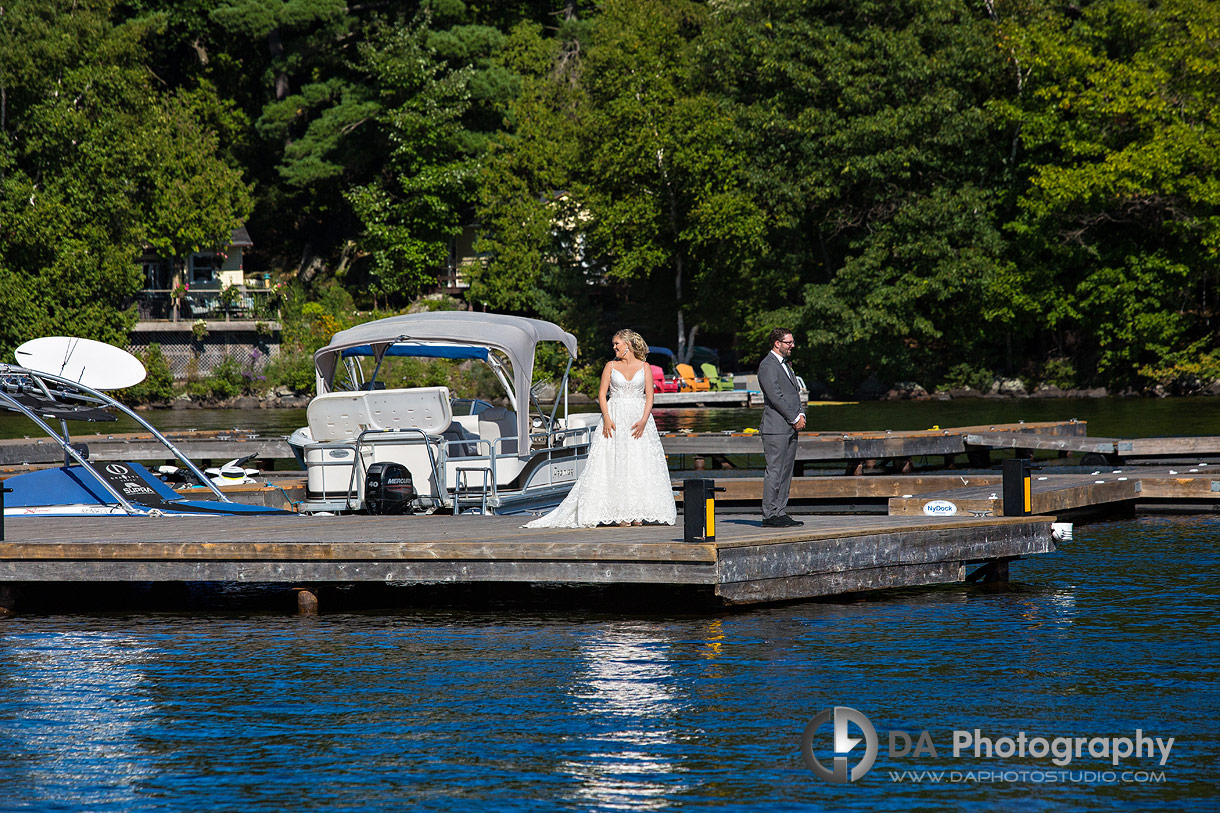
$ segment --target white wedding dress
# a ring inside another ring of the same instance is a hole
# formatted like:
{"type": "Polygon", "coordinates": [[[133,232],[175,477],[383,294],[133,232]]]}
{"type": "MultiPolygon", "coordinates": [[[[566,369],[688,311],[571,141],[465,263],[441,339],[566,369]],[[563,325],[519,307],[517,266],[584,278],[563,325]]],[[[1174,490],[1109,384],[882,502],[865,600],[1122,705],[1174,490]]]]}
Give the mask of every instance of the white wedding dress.
{"type": "Polygon", "coordinates": [[[584,469],[577,482],[562,503],[549,513],[528,523],[527,528],[587,527],[628,522],[675,524],[676,507],[664,452],[651,414],[640,439],[632,438],[631,427],[644,413],[647,365],[643,365],[630,381],[616,369],[612,369],[608,395],[608,411],[616,427],[610,439],[603,436],[600,423],[595,429],[584,469]]]}

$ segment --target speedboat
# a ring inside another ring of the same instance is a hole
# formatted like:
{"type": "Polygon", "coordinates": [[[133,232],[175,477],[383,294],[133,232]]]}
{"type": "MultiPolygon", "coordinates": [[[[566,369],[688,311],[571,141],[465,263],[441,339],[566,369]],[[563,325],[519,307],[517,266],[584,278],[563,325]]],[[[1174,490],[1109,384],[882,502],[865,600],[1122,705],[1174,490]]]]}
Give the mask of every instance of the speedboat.
{"type": "Polygon", "coordinates": [[[103,343],[69,337],[47,337],[22,344],[16,356],[28,366],[0,363],[0,407],[25,416],[64,451],[64,465],[15,475],[3,480],[4,519],[33,516],[192,516],[288,514],[292,512],[233,502],[173,444],[140,415],[103,391],[134,385],[144,378],[144,368],[138,359],[123,350],[103,343]],[[192,499],[182,496],[138,462],[90,461],[86,444],[71,442],[68,421],[101,422],[117,420],[118,412],[132,419],[166,449],[165,458],[176,458],[182,470],[211,490],[211,499],[192,499]],[[59,432],[48,422],[59,422],[59,432]]]}
{"type": "Polygon", "coordinates": [[[314,355],[317,393],[307,406],[307,424],[288,439],[307,474],[307,492],[299,510],[313,512],[415,513],[442,510],[458,513],[512,514],[547,509],[561,502],[582,472],[597,414],[570,414],[568,407],[568,378],[577,353],[576,337],[547,321],[506,315],[452,311],[400,315],[365,323],[340,332],[314,355]],[[405,380],[391,367],[407,358],[479,362],[487,366],[503,391],[502,406],[478,399],[454,398],[448,386],[386,386],[405,380]],[[553,402],[546,410],[531,385],[537,347],[550,342],[566,355],[566,365],[553,402]]]}

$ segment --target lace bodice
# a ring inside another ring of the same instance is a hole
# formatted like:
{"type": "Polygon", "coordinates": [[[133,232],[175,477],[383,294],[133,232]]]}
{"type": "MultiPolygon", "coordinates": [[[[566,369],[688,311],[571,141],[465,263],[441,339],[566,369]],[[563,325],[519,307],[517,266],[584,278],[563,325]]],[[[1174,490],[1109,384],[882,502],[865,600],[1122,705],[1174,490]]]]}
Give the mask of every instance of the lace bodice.
{"type": "Polygon", "coordinates": [[[612,369],[608,394],[611,399],[617,398],[621,399],[630,398],[644,399],[645,395],[646,380],[644,375],[647,365],[643,365],[631,379],[626,378],[616,367],[612,369]]]}

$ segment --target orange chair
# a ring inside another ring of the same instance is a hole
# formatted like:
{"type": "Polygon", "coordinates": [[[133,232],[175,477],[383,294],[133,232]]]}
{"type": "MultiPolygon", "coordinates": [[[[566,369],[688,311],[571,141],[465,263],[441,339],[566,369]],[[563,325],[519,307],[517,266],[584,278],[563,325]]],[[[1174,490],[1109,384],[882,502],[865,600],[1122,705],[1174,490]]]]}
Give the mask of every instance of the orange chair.
{"type": "Polygon", "coordinates": [[[676,371],[682,380],[681,391],[686,392],[710,391],[710,383],[705,379],[697,378],[691,365],[687,364],[676,364],[676,371]]]}

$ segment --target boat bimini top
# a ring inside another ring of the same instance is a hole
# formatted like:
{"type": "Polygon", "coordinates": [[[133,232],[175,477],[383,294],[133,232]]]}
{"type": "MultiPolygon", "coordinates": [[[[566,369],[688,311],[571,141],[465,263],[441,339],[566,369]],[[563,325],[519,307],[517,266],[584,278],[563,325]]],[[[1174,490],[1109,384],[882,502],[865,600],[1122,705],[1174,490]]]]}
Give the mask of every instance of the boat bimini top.
{"type": "Polygon", "coordinates": [[[335,334],[330,343],[314,353],[318,395],[334,391],[335,379],[342,359],[371,355],[378,367],[387,356],[412,356],[459,359],[479,359],[487,362],[504,387],[516,413],[518,437],[528,438],[530,429],[529,404],[536,346],[539,342],[552,341],[562,344],[568,353],[568,367],[564,373],[564,381],[577,354],[577,339],[553,323],[524,317],[463,311],[443,311],[394,316],[358,325],[335,334]],[[506,371],[496,354],[502,354],[510,369],[506,371]]]}

